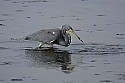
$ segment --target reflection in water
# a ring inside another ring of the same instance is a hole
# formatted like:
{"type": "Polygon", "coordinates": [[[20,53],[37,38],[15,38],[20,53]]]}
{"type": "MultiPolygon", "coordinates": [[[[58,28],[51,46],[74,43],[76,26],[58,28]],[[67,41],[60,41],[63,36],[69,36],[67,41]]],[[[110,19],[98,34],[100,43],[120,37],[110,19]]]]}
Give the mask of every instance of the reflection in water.
{"type": "Polygon", "coordinates": [[[30,66],[41,67],[49,69],[59,69],[66,73],[71,73],[73,71],[74,67],[74,64],[73,66],[72,62],[76,65],[83,64],[84,62],[83,60],[86,56],[87,58],[90,57],[95,57],[110,56],[108,55],[112,56],[116,55],[123,54],[125,53],[125,45],[113,45],[101,44],[89,43],[91,44],[87,43],[89,44],[76,44],[78,45],[74,44],[70,45],[72,47],[66,48],[64,49],[66,50],[60,50],[57,48],[50,48],[44,47],[40,49],[34,49],[26,47],[27,49],[25,50],[26,56],[29,60],[27,61],[30,61],[30,66]],[[73,55],[72,60],[71,62],[71,54],[73,55]]]}
{"type": "Polygon", "coordinates": [[[51,69],[56,68],[61,68],[61,70],[65,73],[71,73],[73,71],[74,67],[71,62],[71,56],[69,52],[67,51],[60,50],[56,48],[47,48],[43,47],[45,48],[35,49],[26,49],[25,54],[26,52],[26,56],[30,61],[30,65],[33,66],[38,67],[53,68],[51,69]]]}

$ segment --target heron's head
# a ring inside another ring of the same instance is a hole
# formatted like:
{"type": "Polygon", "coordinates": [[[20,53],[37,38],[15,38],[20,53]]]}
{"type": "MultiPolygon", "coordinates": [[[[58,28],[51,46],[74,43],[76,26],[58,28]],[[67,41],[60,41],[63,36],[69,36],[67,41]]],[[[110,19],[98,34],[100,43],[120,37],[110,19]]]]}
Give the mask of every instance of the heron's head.
{"type": "Polygon", "coordinates": [[[82,42],[84,41],[73,31],[73,30],[71,26],[67,25],[63,25],[62,28],[63,31],[67,33],[72,34],[82,42]]]}

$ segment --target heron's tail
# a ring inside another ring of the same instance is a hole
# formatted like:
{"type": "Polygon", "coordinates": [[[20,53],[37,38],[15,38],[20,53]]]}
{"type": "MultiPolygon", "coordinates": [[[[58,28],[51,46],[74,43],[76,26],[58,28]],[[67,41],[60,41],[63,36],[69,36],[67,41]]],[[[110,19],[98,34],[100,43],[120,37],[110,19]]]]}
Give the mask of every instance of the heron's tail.
{"type": "Polygon", "coordinates": [[[11,38],[12,41],[17,41],[22,42],[26,40],[26,38],[24,37],[22,38],[17,39],[19,38],[11,38]]]}
{"type": "Polygon", "coordinates": [[[32,38],[27,36],[22,39],[24,40],[32,40],[30,39],[32,38]]]}

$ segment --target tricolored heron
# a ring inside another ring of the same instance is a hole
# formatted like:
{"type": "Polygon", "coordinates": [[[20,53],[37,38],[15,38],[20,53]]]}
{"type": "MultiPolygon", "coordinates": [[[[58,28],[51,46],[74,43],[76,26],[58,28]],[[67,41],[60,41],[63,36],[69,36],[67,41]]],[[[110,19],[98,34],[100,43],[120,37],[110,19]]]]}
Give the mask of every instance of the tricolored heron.
{"type": "Polygon", "coordinates": [[[69,46],[71,42],[71,38],[70,34],[72,34],[78,38],[82,43],[84,41],[82,40],[81,40],[79,36],[76,34],[75,33],[72,28],[72,27],[68,25],[64,25],[60,28],[62,29],[43,29],[36,32],[32,34],[25,37],[25,40],[31,40],[40,42],[39,46],[37,47],[40,47],[45,44],[46,44],[52,47],[54,43],[55,44],[65,46],[69,46]]]}

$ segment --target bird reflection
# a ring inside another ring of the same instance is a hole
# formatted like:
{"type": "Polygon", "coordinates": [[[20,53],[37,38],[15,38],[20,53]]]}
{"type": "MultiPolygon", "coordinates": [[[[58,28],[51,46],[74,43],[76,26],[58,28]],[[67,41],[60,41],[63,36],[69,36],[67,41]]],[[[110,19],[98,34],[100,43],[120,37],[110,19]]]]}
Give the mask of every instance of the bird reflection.
{"type": "Polygon", "coordinates": [[[35,49],[26,49],[25,54],[26,52],[26,57],[28,58],[30,62],[30,66],[40,67],[44,67],[48,69],[50,68],[51,70],[51,68],[54,69],[52,68],[57,69],[55,68],[61,69],[61,71],[67,74],[72,72],[74,68],[74,66],[71,62],[71,55],[68,51],[60,50],[57,48],[51,48],[47,47],[45,48],[44,46],[43,48],[35,49]]]}

